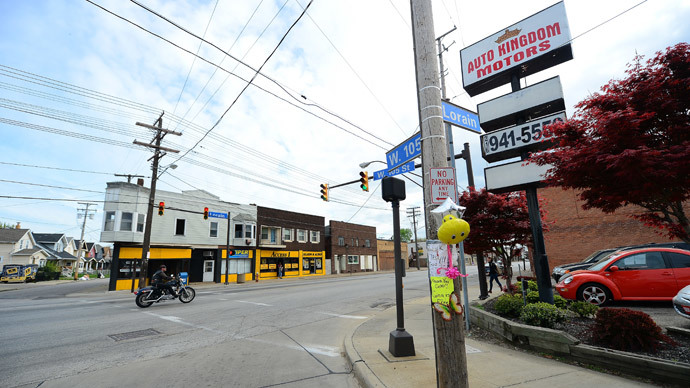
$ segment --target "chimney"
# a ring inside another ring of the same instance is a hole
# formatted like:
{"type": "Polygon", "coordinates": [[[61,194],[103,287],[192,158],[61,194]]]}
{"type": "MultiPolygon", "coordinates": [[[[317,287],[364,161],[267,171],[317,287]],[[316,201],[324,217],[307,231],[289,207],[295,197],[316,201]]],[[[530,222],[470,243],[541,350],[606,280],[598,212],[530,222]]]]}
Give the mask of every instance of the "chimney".
{"type": "Polygon", "coordinates": [[[138,178],[137,182],[137,186],[138,185],[143,187],[144,185],[144,179],[142,178],[138,178]]]}
{"type": "Polygon", "coordinates": [[[21,229],[21,227],[20,222],[17,222],[16,227],[16,229],[21,229]]]}

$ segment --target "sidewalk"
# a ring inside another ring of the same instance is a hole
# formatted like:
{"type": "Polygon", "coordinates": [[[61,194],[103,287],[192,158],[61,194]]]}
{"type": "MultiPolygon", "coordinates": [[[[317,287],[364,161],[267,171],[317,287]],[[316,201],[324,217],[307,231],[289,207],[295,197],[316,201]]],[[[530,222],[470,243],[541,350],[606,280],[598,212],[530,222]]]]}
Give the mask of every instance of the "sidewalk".
{"type": "MultiPolygon", "coordinates": [[[[404,307],[404,323],[406,331],[413,336],[416,356],[395,358],[388,351],[389,333],[397,327],[396,307],[392,307],[377,315],[358,326],[352,334],[345,339],[345,351],[357,377],[364,387],[436,387],[436,367],[430,301],[426,298],[420,298],[407,303],[404,307]]],[[[540,357],[529,353],[475,340],[471,337],[466,337],[466,347],[469,383],[471,388],[496,387],[514,387],[547,388],[618,387],[646,387],[650,385],[540,357]]],[[[477,286],[469,288],[470,304],[480,294],[477,286]]]]}

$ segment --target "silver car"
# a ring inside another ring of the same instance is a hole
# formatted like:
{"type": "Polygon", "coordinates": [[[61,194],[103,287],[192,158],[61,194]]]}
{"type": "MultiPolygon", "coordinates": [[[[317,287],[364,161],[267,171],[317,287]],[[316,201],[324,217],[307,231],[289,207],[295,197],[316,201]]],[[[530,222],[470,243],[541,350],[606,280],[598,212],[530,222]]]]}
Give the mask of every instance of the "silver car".
{"type": "Polygon", "coordinates": [[[672,302],[675,309],[677,313],[686,318],[690,319],[690,284],[679,291],[677,295],[673,298],[672,302]]]}

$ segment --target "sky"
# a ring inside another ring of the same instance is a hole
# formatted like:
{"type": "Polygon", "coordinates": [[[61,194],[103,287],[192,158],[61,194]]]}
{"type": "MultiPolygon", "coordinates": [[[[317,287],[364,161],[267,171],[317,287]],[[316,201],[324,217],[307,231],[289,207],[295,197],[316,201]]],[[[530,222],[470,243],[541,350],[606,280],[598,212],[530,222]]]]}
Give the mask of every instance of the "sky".
{"type": "MultiPolygon", "coordinates": [[[[64,233],[77,239],[81,233],[80,202],[92,202],[95,215],[86,221],[85,240],[100,241],[106,183],[127,180],[114,174],[144,175],[147,187],[151,177],[150,150],[134,145],[132,141],[150,142],[154,133],[134,123],[154,123],[163,112],[163,127],[183,134],[166,136],[162,145],[182,152],[163,156],[162,166],[177,165],[160,176],[157,189],[175,191],[203,189],[229,202],[251,204],[322,216],[326,219],[375,226],[380,239],[392,237],[392,207],[381,199],[380,181],[372,181],[366,193],[355,184],[331,189],[329,203],[320,200],[320,183],[335,185],[359,179],[360,162],[385,161],[385,153],[419,130],[410,9],[408,0],[313,1],[301,18],[308,0],[140,0],[140,5],[120,0],[26,1],[0,0],[0,181],[0,223],[17,224],[38,233],[64,233]]],[[[626,66],[638,54],[647,57],[672,45],[690,40],[690,2],[683,0],[565,0],[565,6],[572,38],[573,60],[521,80],[524,87],[559,74],[569,117],[575,105],[613,78],[624,78],[626,66]]],[[[479,103],[510,92],[509,85],[470,98],[463,90],[458,51],[555,3],[551,0],[503,1],[432,0],[436,37],[458,28],[443,38],[447,93],[453,103],[475,112],[479,103]]],[[[476,187],[485,187],[483,169],[490,165],[481,158],[479,135],[456,127],[453,131],[456,154],[469,142],[476,187]]],[[[404,209],[423,206],[421,177],[405,174],[407,198],[401,202],[401,227],[412,228],[404,209]]],[[[463,159],[457,163],[459,191],[469,185],[463,159]]],[[[386,166],[374,162],[366,169],[370,174],[386,166]]],[[[418,227],[419,236],[425,236],[423,221],[418,227]]]]}

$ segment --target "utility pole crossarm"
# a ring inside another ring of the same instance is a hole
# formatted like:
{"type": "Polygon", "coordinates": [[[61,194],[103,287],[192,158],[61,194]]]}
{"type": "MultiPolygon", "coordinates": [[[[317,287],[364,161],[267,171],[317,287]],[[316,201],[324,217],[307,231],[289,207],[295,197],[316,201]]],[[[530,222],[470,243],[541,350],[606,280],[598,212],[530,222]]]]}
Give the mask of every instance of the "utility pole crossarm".
{"type": "Polygon", "coordinates": [[[170,148],[159,146],[161,145],[156,145],[148,143],[141,142],[134,139],[133,144],[134,144],[158,150],[162,150],[167,152],[178,153],[179,153],[179,150],[175,150],[170,148]]]}
{"type": "Polygon", "coordinates": [[[182,136],[182,133],[170,130],[160,128],[153,125],[149,125],[144,123],[136,122],[136,125],[157,131],[164,132],[162,133],[170,134],[178,136],[182,136]]]}

